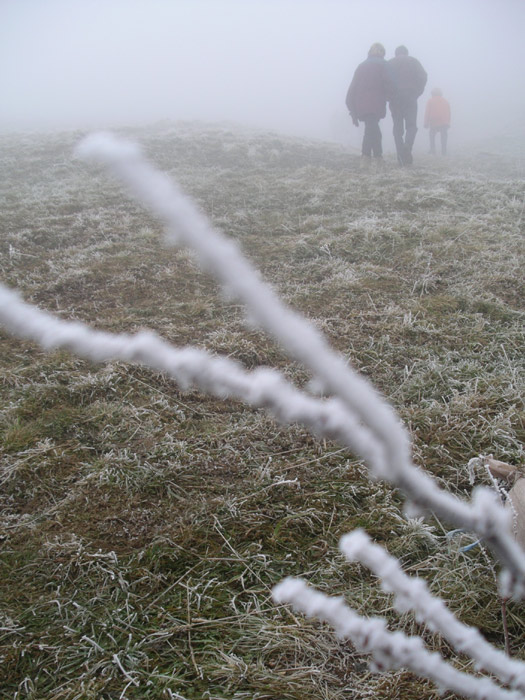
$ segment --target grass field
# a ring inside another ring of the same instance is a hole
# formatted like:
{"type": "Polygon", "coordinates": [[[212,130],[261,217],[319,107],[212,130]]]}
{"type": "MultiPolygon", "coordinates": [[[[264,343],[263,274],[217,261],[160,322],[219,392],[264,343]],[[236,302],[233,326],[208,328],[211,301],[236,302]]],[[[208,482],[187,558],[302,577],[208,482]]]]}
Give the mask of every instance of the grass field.
{"type": "MultiPolygon", "coordinates": [[[[448,523],[406,517],[401,495],[382,482],[370,482],[365,465],[338,445],[314,438],[301,426],[276,424],[264,411],[178,389],[170,379],[138,366],[91,364],[63,352],[47,353],[0,331],[1,382],[0,545],[0,697],[40,700],[156,699],[259,700],[437,699],[433,686],[405,671],[371,674],[367,657],[333,636],[331,629],[273,604],[270,589],[286,575],[301,575],[327,593],[340,594],[362,615],[386,615],[392,628],[416,634],[462,669],[473,671],[470,660],[456,655],[440,637],[420,628],[411,615],[398,616],[374,577],[362,567],[346,563],[336,547],[342,534],[360,526],[401,560],[407,572],[424,577],[458,615],[502,649],[503,631],[496,582],[497,566],[484,546],[462,553],[472,535],[447,538],[448,523]]],[[[389,399],[411,433],[415,461],[457,496],[470,497],[468,460],[483,453],[514,464],[524,464],[525,230],[525,157],[475,149],[443,159],[420,154],[413,169],[399,170],[389,158],[380,171],[361,172],[358,156],[334,144],[208,124],[164,124],[146,129],[122,129],[121,133],[140,142],[150,160],[177,179],[217,227],[232,237],[281,297],[320,328],[332,344],[389,399]]],[[[72,157],[81,132],[1,137],[0,280],[43,309],[114,332],[151,328],[176,346],[195,345],[237,359],[247,367],[275,366],[300,387],[310,380],[307,372],[247,321],[242,307],[227,300],[186,251],[163,247],[161,225],[98,170],[72,157]]],[[[508,610],[512,656],[525,659],[524,605],[513,602],[508,610]]],[[[476,483],[489,483],[481,472],[476,483]]]]}

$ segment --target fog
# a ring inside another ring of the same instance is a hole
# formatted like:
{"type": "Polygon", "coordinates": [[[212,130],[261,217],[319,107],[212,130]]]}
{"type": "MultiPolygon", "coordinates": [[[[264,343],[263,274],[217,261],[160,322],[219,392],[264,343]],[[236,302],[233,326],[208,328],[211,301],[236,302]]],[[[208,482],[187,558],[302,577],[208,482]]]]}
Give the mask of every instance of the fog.
{"type": "MultiPolygon", "coordinates": [[[[357,63],[363,61],[372,42],[383,42],[389,59],[400,43],[421,61],[429,76],[426,91],[420,100],[420,126],[425,102],[433,87],[439,86],[452,105],[452,144],[519,131],[525,122],[525,87],[522,50],[525,21],[525,0],[349,0],[0,0],[0,127],[2,131],[146,124],[162,120],[199,120],[209,122],[233,122],[301,136],[339,140],[358,146],[361,132],[352,126],[343,100],[357,63]]],[[[381,124],[385,135],[392,130],[389,115],[381,124]]]]}

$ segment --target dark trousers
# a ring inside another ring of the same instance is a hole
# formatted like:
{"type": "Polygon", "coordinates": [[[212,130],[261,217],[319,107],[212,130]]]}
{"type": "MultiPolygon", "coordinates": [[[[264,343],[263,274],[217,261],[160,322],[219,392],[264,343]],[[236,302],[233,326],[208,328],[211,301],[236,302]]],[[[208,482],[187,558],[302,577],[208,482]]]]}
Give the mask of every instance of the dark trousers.
{"type": "Polygon", "coordinates": [[[440,127],[430,127],[429,131],[430,145],[430,152],[435,154],[435,141],[437,133],[441,134],[440,135],[441,143],[441,151],[442,155],[446,155],[447,149],[448,130],[448,126],[444,126],[440,127]]]}
{"type": "Polygon", "coordinates": [[[379,125],[379,117],[368,115],[361,121],[364,121],[365,127],[362,145],[362,155],[367,156],[382,157],[382,134],[379,125]]]}
{"type": "Polygon", "coordinates": [[[415,139],[417,131],[417,98],[410,96],[402,95],[398,95],[390,101],[390,109],[393,121],[393,133],[398,159],[400,163],[405,164],[412,162],[412,149],[415,139]]]}

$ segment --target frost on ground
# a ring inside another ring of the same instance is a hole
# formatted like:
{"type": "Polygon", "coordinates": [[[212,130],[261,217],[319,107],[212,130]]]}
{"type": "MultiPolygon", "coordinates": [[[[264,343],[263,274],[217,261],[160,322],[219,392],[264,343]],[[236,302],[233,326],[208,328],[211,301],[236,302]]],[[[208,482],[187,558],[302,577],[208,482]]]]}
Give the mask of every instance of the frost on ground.
{"type": "MultiPolygon", "coordinates": [[[[380,482],[370,484],[358,459],[332,445],[316,440],[299,427],[275,426],[263,413],[192,393],[180,394],[164,376],[118,364],[103,369],[60,353],[47,357],[31,346],[2,335],[4,373],[2,499],[3,557],[10,572],[1,590],[13,626],[4,633],[9,690],[44,695],[60,687],[64,697],[114,695],[138,697],[149,680],[158,696],[239,697],[377,696],[432,697],[431,687],[402,671],[370,678],[362,656],[317,625],[304,626],[273,610],[268,591],[286,574],[303,574],[332,593],[344,594],[352,607],[372,611],[391,607],[383,592],[356,567],[341,568],[335,546],[341,534],[361,525],[448,601],[461,618],[501,644],[502,634],[492,559],[483,547],[462,555],[459,541],[446,540],[442,522],[418,523],[403,516],[401,498],[380,482]],[[107,575],[94,566],[97,554],[115,557],[107,575]],[[51,654],[60,675],[45,675],[51,654]]],[[[346,356],[388,396],[414,438],[416,460],[460,497],[470,490],[465,465],[474,454],[491,452],[512,463],[523,461],[523,223],[523,165],[519,159],[451,158],[448,162],[425,159],[411,172],[389,167],[379,174],[359,174],[356,157],[332,145],[282,139],[276,135],[188,126],[133,133],[159,168],[172,172],[217,226],[233,237],[285,301],[311,319],[346,356]]],[[[2,281],[21,290],[25,298],[66,319],[75,318],[105,330],[131,332],[147,326],[177,345],[191,344],[238,359],[249,368],[274,365],[301,387],[310,377],[245,320],[241,307],[217,296],[215,284],[197,269],[190,255],[162,248],[160,224],[103,177],[70,160],[78,134],[21,139],[3,150],[11,176],[4,186],[2,281]]],[[[517,603],[510,611],[514,655],[521,655],[523,640],[517,603]]],[[[428,633],[428,645],[448,655],[444,640],[428,633]]],[[[414,620],[406,613],[400,625],[409,632],[414,620]]]]}

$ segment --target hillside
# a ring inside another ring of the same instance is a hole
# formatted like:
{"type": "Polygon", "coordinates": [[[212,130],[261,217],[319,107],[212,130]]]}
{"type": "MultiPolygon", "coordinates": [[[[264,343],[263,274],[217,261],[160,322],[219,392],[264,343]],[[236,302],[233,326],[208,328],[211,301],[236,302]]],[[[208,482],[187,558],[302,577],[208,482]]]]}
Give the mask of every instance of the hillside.
{"type": "MultiPolygon", "coordinates": [[[[336,546],[341,535],[360,526],[401,560],[407,572],[423,576],[460,616],[502,649],[504,641],[494,561],[483,545],[463,553],[472,536],[447,537],[449,523],[406,517],[401,495],[382,482],[371,482],[364,463],[338,445],[317,439],[299,425],[278,425],[263,411],[178,388],[171,380],[144,368],[117,362],[97,366],[61,351],[50,354],[0,331],[1,374],[0,553],[0,685],[6,697],[64,700],[112,698],[249,699],[438,698],[433,686],[403,671],[372,675],[366,657],[333,636],[329,628],[274,605],[269,592],[286,575],[301,575],[328,593],[342,595],[360,614],[387,614],[392,628],[421,633],[412,615],[397,616],[375,578],[360,566],[345,563],[336,546]]],[[[161,124],[145,129],[123,129],[158,167],[172,175],[219,229],[231,236],[284,300],[322,330],[332,346],[374,383],[399,413],[413,439],[415,461],[455,494],[468,497],[472,489],[467,466],[470,458],[487,453],[516,465],[525,463],[524,352],[525,341],[524,162],[522,156],[477,150],[443,159],[420,155],[414,169],[400,170],[391,158],[380,171],[360,171],[359,157],[340,146],[231,127],[200,124],[161,124]]],[[[176,346],[194,345],[236,359],[248,368],[275,366],[300,387],[309,381],[308,373],[246,319],[243,308],[227,298],[187,251],[164,247],[161,225],[97,169],[72,157],[81,133],[6,135],[0,139],[2,167],[0,229],[1,281],[44,310],[115,333],[150,328],[176,346]]],[[[508,612],[512,655],[525,659],[524,604],[511,603],[508,612]]],[[[425,642],[464,669],[473,669],[438,636],[423,630],[425,642]]],[[[476,483],[489,483],[481,472],[476,483]]]]}

